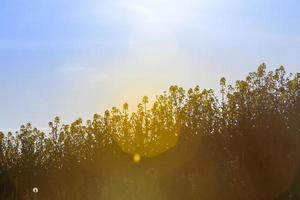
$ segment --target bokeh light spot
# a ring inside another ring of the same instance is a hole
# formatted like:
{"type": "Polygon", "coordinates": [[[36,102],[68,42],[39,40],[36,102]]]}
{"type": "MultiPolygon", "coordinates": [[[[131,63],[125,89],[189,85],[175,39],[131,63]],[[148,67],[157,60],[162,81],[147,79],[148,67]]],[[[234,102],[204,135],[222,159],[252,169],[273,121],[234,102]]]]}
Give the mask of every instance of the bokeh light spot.
{"type": "Polygon", "coordinates": [[[141,159],[141,158],[140,154],[137,154],[137,153],[133,155],[133,162],[135,163],[139,163],[141,159]]]}

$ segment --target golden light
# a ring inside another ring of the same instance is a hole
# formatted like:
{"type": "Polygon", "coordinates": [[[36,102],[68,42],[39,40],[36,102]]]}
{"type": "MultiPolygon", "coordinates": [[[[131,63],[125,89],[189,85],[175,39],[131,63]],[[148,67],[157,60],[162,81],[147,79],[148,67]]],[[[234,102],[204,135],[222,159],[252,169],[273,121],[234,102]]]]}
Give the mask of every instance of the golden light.
{"type": "Polygon", "coordinates": [[[137,153],[133,155],[133,162],[135,163],[139,163],[141,159],[141,158],[140,154],[137,154],[137,153]]]}

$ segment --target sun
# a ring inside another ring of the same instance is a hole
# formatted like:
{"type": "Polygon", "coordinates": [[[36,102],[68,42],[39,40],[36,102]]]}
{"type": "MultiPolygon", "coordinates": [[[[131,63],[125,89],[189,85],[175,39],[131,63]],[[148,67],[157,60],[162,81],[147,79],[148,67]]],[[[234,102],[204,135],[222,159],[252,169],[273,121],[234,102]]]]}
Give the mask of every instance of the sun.
{"type": "Polygon", "coordinates": [[[186,22],[191,16],[193,9],[193,4],[196,3],[192,0],[181,1],[177,0],[125,0],[120,2],[121,7],[122,6],[129,16],[129,20],[136,25],[141,26],[155,25],[156,26],[167,26],[171,28],[175,26],[180,26],[186,22]]]}

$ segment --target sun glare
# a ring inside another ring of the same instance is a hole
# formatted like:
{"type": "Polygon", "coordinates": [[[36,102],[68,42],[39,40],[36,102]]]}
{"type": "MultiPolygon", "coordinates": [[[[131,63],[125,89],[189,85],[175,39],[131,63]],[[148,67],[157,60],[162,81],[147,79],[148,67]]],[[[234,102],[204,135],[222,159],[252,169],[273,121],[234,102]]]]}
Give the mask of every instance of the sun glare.
{"type": "Polygon", "coordinates": [[[192,12],[192,1],[184,1],[186,2],[175,0],[176,1],[166,0],[149,0],[145,1],[135,0],[129,0],[125,1],[122,1],[121,5],[127,10],[131,19],[133,23],[137,23],[139,25],[147,25],[151,24],[172,26],[172,27],[180,25],[188,20],[192,12]]]}

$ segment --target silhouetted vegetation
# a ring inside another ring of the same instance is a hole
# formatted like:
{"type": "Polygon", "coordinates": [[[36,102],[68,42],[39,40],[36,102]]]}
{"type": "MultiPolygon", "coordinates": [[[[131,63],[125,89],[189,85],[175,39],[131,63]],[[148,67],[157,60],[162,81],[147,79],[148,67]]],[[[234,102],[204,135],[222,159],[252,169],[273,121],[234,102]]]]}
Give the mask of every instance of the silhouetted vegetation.
{"type": "Polygon", "coordinates": [[[169,91],[158,96],[152,106],[149,106],[148,98],[144,97],[136,112],[130,113],[126,102],[121,109],[114,107],[102,116],[97,114],[85,123],[80,118],[69,125],[61,124],[59,117],[49,124],[50,130],[47,134],[35,128],[31,124],[23,125],[17,133],[0,133],[0,199],[40,199],[47,200],[130,199],[199,199],[204,200],[233,199],[300,199],[299,175],[300,151],[300,74],[287,75],[283,67],[267,72],[264,63],[255,72],[251,73],[243,80],[239,80],[233,85],[228,85],[223,77],[220,81],[220,92],[216,93],[211,90],[201,89],[197,86],[186,91],[179,86],[170,86],[169,91]],[[141,160],[133,160],[133,155],[141,156],[141,160]],[[34,187],[38,187],[38,193],[33,192],[34,187]]]}

